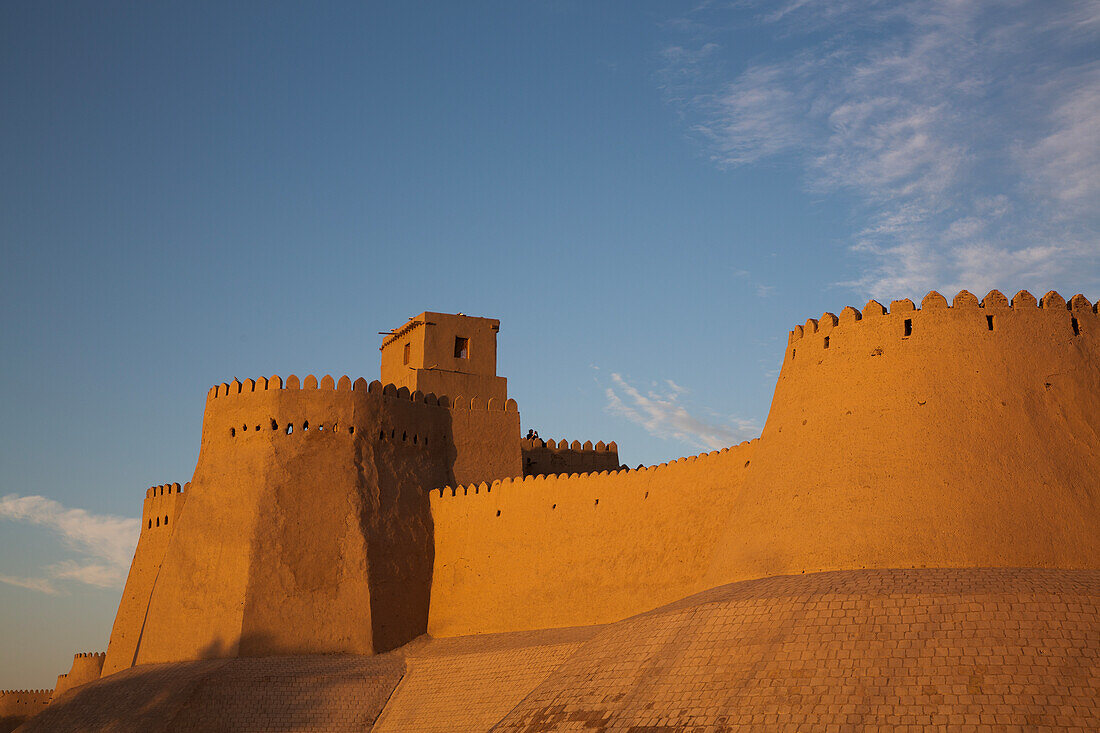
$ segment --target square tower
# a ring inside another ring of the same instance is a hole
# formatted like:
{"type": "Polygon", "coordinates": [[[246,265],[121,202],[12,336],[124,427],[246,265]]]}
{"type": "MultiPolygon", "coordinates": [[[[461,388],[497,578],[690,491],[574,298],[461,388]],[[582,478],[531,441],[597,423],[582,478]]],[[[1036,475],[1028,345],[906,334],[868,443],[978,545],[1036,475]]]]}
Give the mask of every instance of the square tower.
{"type": "Polygon", "coordinates": [[[486,402],[493,398],[502,404],[507,398],[507,380],[496,375],[496,340],[500,320],[424,311],[385,336],[381,348],[381,381],[414,391],[454,397],[477,397],[486,402]]]}

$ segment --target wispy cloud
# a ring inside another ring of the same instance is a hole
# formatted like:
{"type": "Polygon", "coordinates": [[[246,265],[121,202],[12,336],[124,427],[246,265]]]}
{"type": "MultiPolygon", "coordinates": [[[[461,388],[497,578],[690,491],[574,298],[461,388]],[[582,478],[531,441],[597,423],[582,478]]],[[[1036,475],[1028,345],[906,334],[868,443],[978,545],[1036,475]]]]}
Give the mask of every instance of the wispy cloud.
{"type": "Polygon", "coordinates": [[[669,99],[718,166],[743,167],[778,160],[801,168],[807,189],[819,193],[852,195],[856,235],[851,245],[862,267],[846,284],[876,297],[919,296],[932,287],[944,290],[1058,286],[1095,292],[1100,289],[1100,67],[1094,50],[1100,43],[1100,3],[1090,0],[1051,3],[1046,0],[922,0],[901,4],[862,0],[764,2],[748,1],[694,9],[691,23],[670,24],[680,35],[666,53],[662,82],[669,99]],[[747,30],[772,41],[770,50],[748,62],[723,45],[724,32],[747,30]]]}
{"type": "Polygon", "coordinates": [[[618,373],[611,373],[613,385],[605,388],[608,412],[627,419],[640,425],[650,434],[663,439],[675,439],[699,448],[718,449],[757,436],[760,429],[755,422],[734,417],[721,421],[709,421],[692,414],[680,400],[688,391],[671,380],[665,380],[662,386],[654,383],[644,392],[618,373]]]}
{"type": "Polygon", "coordinates": [[[45,570],[47,578],[21,578],[0,574],[0,582],[45,593],[55,594],[59,592],[53,581],[59,580],[79,582],[100,587],[120,587],[124,582],[140,530],[140,519],[94,514],[80,508],[68,508],[53,500],[40,496],[8,495],[0,498],[0,518],[46,528],[57,534],[66,547],[78,554],[81,558],[67,560],[47,566],[45,570]]]}
{"type": "Polygon", "coordinates": [[[26,578],[8,575],[4,574],[0,574],[0,583],[2,583],[50,595],[59,595],[60,593],[56,587],[46,578],[26,578]]]}

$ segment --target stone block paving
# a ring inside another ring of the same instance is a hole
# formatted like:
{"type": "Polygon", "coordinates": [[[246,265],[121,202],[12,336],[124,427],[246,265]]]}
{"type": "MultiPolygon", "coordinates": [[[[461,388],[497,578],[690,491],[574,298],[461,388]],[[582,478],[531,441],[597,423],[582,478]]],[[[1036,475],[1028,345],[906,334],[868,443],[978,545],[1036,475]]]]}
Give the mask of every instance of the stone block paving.
{"type": "Polygon", "coordinates": [[[589,638],[599,631],[599,627],[511,633],[432,640],[422,647],[407,651],[405,675],[375,726],[374,733],[436,733],[485,732],[507,713],[589,638]]]}
{"type": "Polygon", "coordinates": [[[388,654],[373,657],[338,655],[236,659],[140,666],[105,678],[96,683],[72,690],[20,729],[20,733],[64,731],[101,731],[113,733],[156,733],[162,731],[329,731],[336,732],[369,730],[404,672],[401,655],[388,654]]]}
{"type": "Polygon", "coordinates": [[[656,731],[843,730],[925,731],[1100,730],[1100,572],[1023,569],[916,570],[865,570],[770,578],[727,585],[607,627],[580,648],[500,722],[493,731],[656,731]]]}

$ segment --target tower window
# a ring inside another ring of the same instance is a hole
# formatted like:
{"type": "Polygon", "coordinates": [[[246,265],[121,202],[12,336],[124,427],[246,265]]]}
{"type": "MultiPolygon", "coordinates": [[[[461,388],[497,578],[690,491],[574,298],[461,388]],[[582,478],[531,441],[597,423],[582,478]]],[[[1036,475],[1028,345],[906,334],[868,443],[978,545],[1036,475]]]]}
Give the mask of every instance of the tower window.
{"type": "Polygon", "coordinates": [[[987,323],[987,327],[989,331],[994,331],[994,316],[990,315],[986,316],[987,323]]]}
{"type": "Polygon", "coordinates": [[[912,335],[912,319],[905,319],[904,324],[904,336],[908,337],[912,335]]]}
{"type": "Polygon", "coordinates": [[[403,364],[407,366],[410,362],[411,354],[411,343],[405,343],[403,349],[403,364]]]}
{"type": "Polygon", "coordinates": [[[454,357],[457,358],[465,359],[469,358],[469,338],[459,336],[455,338],[454,357]]]}
{"type": "Polygon", "coordinates": [[[828,350],[830,343],[830,337],[826,336],[825,335],[823,342],[824,348],[828,350]]]}

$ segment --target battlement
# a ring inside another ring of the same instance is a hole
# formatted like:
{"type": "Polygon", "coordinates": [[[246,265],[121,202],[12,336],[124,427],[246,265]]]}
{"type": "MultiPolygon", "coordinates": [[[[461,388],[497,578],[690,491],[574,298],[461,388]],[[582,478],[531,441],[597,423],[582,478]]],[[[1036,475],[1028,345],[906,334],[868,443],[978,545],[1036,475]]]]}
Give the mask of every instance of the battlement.
{"type": "Polygon", "coordinates": [[[554,450],[592,451],[599,452],[617,452],[617,444],[613,441],[607,444],[602,441],[597,442],[594,446],[589,440],[582,444],[576,440],[569,442],[564,439],[556,442],[552,439],[544,440],[537,438],[530,439],[524,438],[521,442],[521,448],[528,450],[543,448],[554,450]]]}
{"type": "Polygon", "coordinates": [[[152,498],[156,496],[160,496],[184,493],[190,484],[186,483],[182,486],[178,483],[151,486],[146,492],[146,498],[152,498]]]}
{"type": "MultiPolygon", "coordinates": [[[[671,467],[719,457],[753,444],[760,439],[756,438],[750,441],[744,441],[738,445],[690,456],[681,457],[674,461],[640,467],[633,469],[623,466],[616,469],[582,472],[563,472],[555,474],[545,474],[525,475],[521,477],[509,477],[489,482],[472,483],[465,485],[439,487],[432,492],[433,498],[488,495],[495,489],[506,491],[523,484],[547,483],[561,480],[584,479],[609,476],[630,476],[663,471],[671,467]]],[[[616,444],[612,442],[600,450],[616,452],[616,444]]],[[[542,443],[540,439],[523,439],[522,443],[542,443]]],[[[559,445],[565,444],[564,439],[559,445]]]]}
{"type": "Polygon", "coordinates": [[[153,486],[147,489],[142,515],[142,532],[168,528],[176,517],[186,497],[186,491],[191,486],[188,482],[182,486],[178,483],[153,486]]]}
{"type": "Polygon", "coordinates": [[[326,375],[319,380],[313,375],[309,375],[302,380],[292,374],[284,381],[277,375],[268,378],[262,377],[212,386],[208,393],[208,401],[223,398],[276,390],[291,390],[329,392],[350,392],[380,396],[385,398],[451,409],[480,410],[516,412],[519,407],[514,399],[501,400],[490,398],[438,395],[417,390],[411,391],[406,387],[388,383],[384,385],[377,379],[368,383],[362,376],[353,382],[346,374],[335,381],[331,375],[326,375]]]}
{"type": "Polygon", "coordinates": [[[597,472],[601,470],[616,470],[620,467],[616,444],[612,442],[608,444],[600,441],[594,445],[589,440],[583,444],[575,440],[570,443],[563,439],[556,442],[552,439],[546,441],[536,438],[520,440],[524,475],[537,475],[582,473],[597,472]]]}
{"type": "MultiPolygon", "coordinates": [[[[1082,294],[1075,295],[1067,302],[1058,292],[1050,291],[1039,300],[1026,290],[1021,290],[1010,300],[997,290],[992,290],[980,301],[970,291],[962,290],[953,299],[949,306],[945,297],[936,291],[930,291],[922,300],[918,309],[910,299],[892,301],[888,309],[876,300],[869,301],[862,311],[851,306],[845,307],[838,316],[828,311],[817,319],[812,318],[789,332],[787,360],[796,359],[799,343],[816,334],[820,336],[822,348],[827,349],[836,345],[832,338],[834,331],[846,332],[854,324],[865,325],[884,322],[882,317],[888,317],[897,327],[897,338],[906,338],[920,334],[914,328],[913,319],[916,313],[925,315],[948,312],[961,320],[961,325],[975,332],[997,332],[1000,318],[1019,314],[1044,312],[1065,322],[1055,324],[1066,329],[1074,335],[1080,335],[1084,329],[1098,330],[1096,319],[1099,304],[1095,304],[1082,294]]],[[[809,348],[816,348],[816,343],[809,348]]]]}

